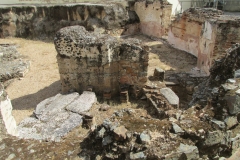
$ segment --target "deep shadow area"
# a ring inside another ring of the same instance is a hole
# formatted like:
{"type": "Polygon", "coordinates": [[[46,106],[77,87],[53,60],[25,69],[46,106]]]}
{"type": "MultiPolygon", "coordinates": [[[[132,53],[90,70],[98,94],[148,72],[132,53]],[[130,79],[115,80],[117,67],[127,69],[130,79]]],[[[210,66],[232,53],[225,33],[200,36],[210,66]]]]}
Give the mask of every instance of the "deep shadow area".
{"type": "Polygon", "coordinates": [[[18,98],[11,100],[13,107],[14,110],[23,110],[36,109],[34,108],[38,105],[37,104],[46,99],[50,97],[54,96],[59,93],[61,92],[61,84],[60,80],[53,83],[49,86],[44,88],[33,94],[28,95],[18,98]]]}

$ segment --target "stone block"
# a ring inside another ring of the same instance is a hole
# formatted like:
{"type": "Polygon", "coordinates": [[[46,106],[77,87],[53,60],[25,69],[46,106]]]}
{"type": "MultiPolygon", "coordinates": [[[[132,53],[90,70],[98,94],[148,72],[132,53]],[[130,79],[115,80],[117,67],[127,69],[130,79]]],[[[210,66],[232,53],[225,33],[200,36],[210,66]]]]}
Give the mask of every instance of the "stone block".
{"type": "Polygon", "coordinates": [[[154,78],[155,80],[164,81],[165,75],[165,71],[163,69],[159,68],[155,68],[154,73],[154,78]]]}
{"type": "Polygon", "coordinates": [[[177,107],[179,106],[179,98],[171,89],[166,87],[167,88],[162,88],[160,89],[160,93],[166,98],[170,105],[177,107]]]}

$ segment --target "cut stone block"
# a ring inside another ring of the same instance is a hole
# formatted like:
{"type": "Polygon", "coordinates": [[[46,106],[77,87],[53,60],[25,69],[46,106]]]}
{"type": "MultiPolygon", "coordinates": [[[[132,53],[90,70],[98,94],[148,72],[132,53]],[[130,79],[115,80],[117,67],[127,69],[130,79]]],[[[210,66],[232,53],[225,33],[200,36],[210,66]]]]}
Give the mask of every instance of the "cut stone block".
{"type": "Polygon", "coordinates": [[[154,79],[159,81],[163,81],[165,77],[165,71],[163,69],[159,68],[155,68],[154,73],[154,79]]]}
{"type": "Polygon", "coordinates": [[[169,88],[162,88],[161,90],[160,88],[160,93],[165,97],[172,106],[174,106],[178,107],[179,105],[179,97],[169,88]]]}
{"type": "Polygon", "coordinates": [[[66,107],[67,110],[77,113],[81,114],[81,112],[85,112],[89,110],[92,106],[93,104],[97,102],[97,98],[94,92],[86,91],[84,91],[83,94],[82,94],[70,104],[66,107]]]}

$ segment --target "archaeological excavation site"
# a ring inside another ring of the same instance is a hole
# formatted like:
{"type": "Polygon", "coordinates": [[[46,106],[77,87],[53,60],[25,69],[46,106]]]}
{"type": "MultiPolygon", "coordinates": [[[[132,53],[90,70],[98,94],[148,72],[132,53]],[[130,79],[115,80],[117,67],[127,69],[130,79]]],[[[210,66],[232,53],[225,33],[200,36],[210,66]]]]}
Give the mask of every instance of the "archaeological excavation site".
{"type": "Polygon", "coordinates": [[[222,0],[192,0],[187,1],[177,0],[122,0],[112,1],[53,0],[31,1],[20,0],[15,4],[0,4],[0,159],[5,160],[108,160],[112,159],[129,160],[240,160],[240,1],[222,0]]]}

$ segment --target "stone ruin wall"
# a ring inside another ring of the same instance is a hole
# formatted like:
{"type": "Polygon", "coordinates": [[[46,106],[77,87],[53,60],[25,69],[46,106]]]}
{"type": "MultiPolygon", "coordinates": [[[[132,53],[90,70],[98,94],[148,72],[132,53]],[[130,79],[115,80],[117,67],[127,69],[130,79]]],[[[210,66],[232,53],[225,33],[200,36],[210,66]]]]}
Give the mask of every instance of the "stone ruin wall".
{"type": "Polygon", "coordinates": [[[128,25],[137,21],[137,20],[134,14],[128,12],[122,5],[118,4],[81,4],[67,5],[54,5],[22,6],[18,6],[4,7],[0,8],[0,32],[2,37],[12,36],[13,37],[42,38],[52,38],[58,30],[64,27],[69,26],[78,25],[85,26],[88,30],[102,33],[106,33],[115,35],[128,34],[126,30],[130,30],[135,33],[135,28],[128,25]],[[129,14],[132,14],[130,19],[129,14]]]}
{"type": "Polygon", "coordinates": [[[168,36],[168,40],[170,44],[174,47],[185,51],[192,54],[198,58],[198,62],[197,67],[209,74],[209,69],[213,64],[215,60],[220,58],[226,54],[225,50],[229,48],[232,44],[240,42],[240,31],[239,27],[240,18],[223,15],[222,11],[210,9],[191,8],[184,12],[182,17],[171,24],[168,36]]]}
{"type": "Polygon", "coordinates": [[[140,1],[135,3],[134,8],[133,10],[136,12],[140,20],[140,24],[139,29],[140,27],[140,32],[146,35],[155,37],[160,38],[167,35],[169,26],[171,22],[171,19],[172,5],[167,2],[168,1],[161,0],[159,1],[140,1]]]}
{"type": "Polygon", "coordinates": [[[67,5],[29,5],[5,6],[0,8],[0,37],[5,37],[9,36],[16,37],[35,38],[37,37],[41,39],[52,38],[59,29],[68,26],[78,25],[83,26],[89,31],[94,31],[98,33],[103,33],[116,36],[134,34],[140,31],[145,34],[151,36],[161,37],[162,35],[166,35],[168,27],[170,23],[171,10],[171,6],[166,0],[144,1],[129,2],[126,7],[119,3],[104,4],[97,4],[83,3],[67,5]]]}
{"type": "Polygon", "coordinates": [[[108,35],[101,35],[87,32],[84,27],[76,26],[62,28],[56,35],[54,40],[56,49],[58,53],[57,58],[62,86],[62,91],[65,93],[71,91],[76,91],[81,92],[91,87],[95,93],[102,95],[103,92],[110,91],[112,95],[118,95],[121,87],[126,87],[135,91],[141,89],[147,80],[148,54],[144,46],[143,46],[135,39],[129,39],[125,40],[116,38],[108,35]]]}

